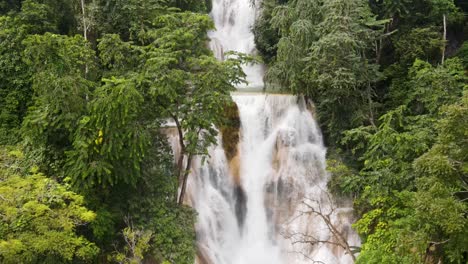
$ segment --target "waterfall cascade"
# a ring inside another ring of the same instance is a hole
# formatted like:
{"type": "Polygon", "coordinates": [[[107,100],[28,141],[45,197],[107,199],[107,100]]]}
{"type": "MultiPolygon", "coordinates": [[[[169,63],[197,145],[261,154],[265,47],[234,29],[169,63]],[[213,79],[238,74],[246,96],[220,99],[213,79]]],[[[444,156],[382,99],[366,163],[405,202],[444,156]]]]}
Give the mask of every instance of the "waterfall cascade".
{"type": "MultiPolygon", "coordinates": [[[[350,255],[342,248],[331,243],[337,242],[337,238],[319,215],[310,212],[314,210],[327,215],[340,234],[351,245],[359,245],[359,239],[351,229],[352,209],[342,201],[338,207],[326,190],[329,176],[325,170],[325,149],[319,129],[312,115],[307,102],[302,98],[290,95],[261,94],[233,92],[233,98],[238,107],[241,125],[237,156],[227,159],[221,143],[210,148],[210,156],[204,164],[198,159],[194,160],[189,178],[185,202],[195,208],[198,214],[196,227],[198,251],[197,264],[270,264],[333,263],[353,263],[350,255]]],[[[256,51],[251,30],[257,12],[251,0],[214,0],[212,14],[217,30],[210,33],[212,50],[219,59],[223,59],[223,52],[233,50],[251,54],[256,51]]],[[[263,66],[256,65],[244,68],[251,86],[263,86],[263,66]]],[[[176,156],[178,152],[178,136],[174,134],[169,136],[176,156]]],[[[217,142],[221,142],[220,134],[217,142]]]]}
{"type": "MultiPolygon", "coordinates": [[[[213,5],[211,14],[217,30],[209,32],[209,36],[211,40],[210,46],[217,58],[221,60],[224,58],[224,53],[228,51],[235,51],[254,55],[256,51],[252,29],[257,13],[255,6],[260,6],[259,0],[213,0],[213,5]]],[[[245,66],[244,71],[247,75],[248,86],[251,88],[263,88],[263,84],[264,66],[260,64],[245,66]]]]}

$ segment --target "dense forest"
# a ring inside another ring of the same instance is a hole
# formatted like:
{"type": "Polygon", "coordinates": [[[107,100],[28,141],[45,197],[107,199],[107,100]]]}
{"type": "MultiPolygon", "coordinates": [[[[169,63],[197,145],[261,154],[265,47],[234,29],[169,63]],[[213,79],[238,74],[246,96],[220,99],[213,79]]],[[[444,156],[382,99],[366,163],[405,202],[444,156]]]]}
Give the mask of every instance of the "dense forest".
{"type": "Polygon", "coordinates": [[[363,240],[356,263],[468,263],[468,125],[468,2],[463,0],[263,0],[253,30],[259,58],[239,54],[219,62],[208,47],[208,31],[215,28],[209,14],[211,0],[1,0],[0,9],[0,263],[133,263],[192,264],[196,253],[195,211],[182,203],[192,157],[208,155],[208,147],[216,142],[217,128],[232,124],[231,91],[246,79],[241,64],[262,60],[267,66],[266,89],[305,96],[314,102],[316,115],[328,145],[328,168],[332,175],[328,188],[336,195],[353,199],[356,216],[355,229],[363,240]],[[180,137],[181,155],[176,162],[163,130],[168,119],[174,120],[180,137]]]}
{"type": "Polygon", "coordinates": [[[334,191],[354,198],[354,206],[359,218],[354,225],[363,242],[357,263],[466,263],[468,259],[468,178],[466,161],[468,157],[467,58],[468,43],[463,41],[468,37],[467,19],[468,3],[464,1],[437,0],[331,1],[315,1],[297,0],[286,3],[265,0],[262,17],[257,21],[255,29],[258,46],[270,67],[267,75],[272,83],[285,87],[292,92],[306,95],[314,100],[322,128],[332,149],[329,155],[329,169],[334,175],[329,187],[334,191]]]}

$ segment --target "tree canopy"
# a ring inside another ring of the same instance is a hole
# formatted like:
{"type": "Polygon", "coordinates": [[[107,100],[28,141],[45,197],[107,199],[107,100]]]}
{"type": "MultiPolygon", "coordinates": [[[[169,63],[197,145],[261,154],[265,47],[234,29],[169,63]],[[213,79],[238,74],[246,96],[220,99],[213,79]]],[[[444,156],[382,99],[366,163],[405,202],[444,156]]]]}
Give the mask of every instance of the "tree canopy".
{"type": "Polygon", "coordinates": [[[12,175],[0,182],[7,220],[2,228],[0,258],[9,263],[20,258],[22,263],[93,262],[110,261],[136,263],[149,260],[159,263],[193,263],[195,255],[194,211],[177,202],[178,186],[187,181],[189,162],[174,167],[173,154],[163,130],[168,119],[175,121],[181,135],[182,156],[208,155],[207,148],[214,143],[218,131],[214,125],[224,123],[223,110],[225,105],[232,103],[229,92],[245,78],[241,65],[247,58],[241,54],[224,61],[217,61],[206,45],[208,31],[215,27],[207,13],[212,2],[187,0],[167,1],[116,1],[112,0],[88,1],[25,0],[4,2],[0,6],[0,77],[2,81],[0,85],[0,145],[15,144],[25,152],[20,165],[23,171],[34,170],[32,175],[12,175]],[[17,209],[26,206],[31,218],[40,217],[23,229],[14,226],[30,216],[17,209]],[[127,243],[128,239],[141,239],[138,250],[127,243]],[[48,240],[65,243],[43,243],[48,240]],[[39,198],[45,195],[53,198],[39,198]]]}

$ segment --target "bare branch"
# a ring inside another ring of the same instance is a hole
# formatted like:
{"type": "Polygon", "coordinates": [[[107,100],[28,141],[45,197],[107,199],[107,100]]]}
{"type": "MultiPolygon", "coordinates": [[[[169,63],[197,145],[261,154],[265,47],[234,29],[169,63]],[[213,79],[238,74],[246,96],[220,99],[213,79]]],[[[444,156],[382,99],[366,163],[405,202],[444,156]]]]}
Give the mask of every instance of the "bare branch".
{"type": "Polygon", "coordinates": [[[314,215],[321,219],[326,226],[331,235],[329,239],[324,240],[320,238],[316,237],[312,235],[301,233],[296,233],[282,234],[285,238],[293,240],[292,244],[308,244],[312,245],[325,244],[341,247],[355,262],[356,258],[351,247],[346,238],[338,228],[332,220],[332,217],[335,213],[337,208],[332,197],[328,191],[324,191],[325,197],[328,200],[329,208],[324,208],[320,200],[312,199],[308,197],[304,197],[302,204],[308,209],[305,211],[298,211],[298,215],[293,218],[289,223],[302,216],[307,215],[314,215]]]}

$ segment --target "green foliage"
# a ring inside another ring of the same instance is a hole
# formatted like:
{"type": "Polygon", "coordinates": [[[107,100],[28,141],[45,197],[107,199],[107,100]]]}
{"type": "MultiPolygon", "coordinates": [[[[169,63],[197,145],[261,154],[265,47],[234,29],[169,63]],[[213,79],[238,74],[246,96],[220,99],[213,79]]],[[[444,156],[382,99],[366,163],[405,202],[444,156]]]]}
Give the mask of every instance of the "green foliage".
{"type": "Polygon", "coordinates": [[[467,110],[468,96],[465,88],[463,96],[458,102],[442,108],[442,115],[443,117],[437,125],[439,134],[437,143],[425,154],[415,161],[415,169],[420,174],[425,174],[436,177],[446,182],[449,186],[466,189],[466,173],[467,169],[465,164],[467,156],[468,143],[464,139],[467,135],[466,127],[468,121],[467,116],[467,110]]]}
{"type": "Polygon", "coordinates": [[[262,12],[260,16],[255,20],[253,31],[255,37],[255,41],[256,47],[264,59],[265,63],[269,63],[273,61],[276,55],[277,49],[277,44],[279,40],[279,35],[278,31],[274,28],[271,21],[273,17],[273,10],[283,1],[275,0],[266,0],[261,3],[262,12]]]}
{"type": "MultiPolygon", "coordinates": [[[[206,46],[206,31],[213,28],[213,24],[208,16],[184,12],[186,13],[171,13],[157,18],[154,22],[154,29],[139,35],[139,40],[143,43],[151,43],[142,47],[143,52],[141,56],[144,60],[138,79],[143,94],[149,98],[149,102],[154,102],[149,106],[155,112],[160,113],[164,118],[169,117],[178,123],[179,130],[182,134],[183,147],[183,153],[187,155],[207,155],[207,147],[214,143],[217,132],[214,128],[214,124],[219,124],[223,119],[222,112],[225,105],[231,101],[229,93],[233,88],[233,84],[241,82],[244,75],[240,66],[242,61],[234,56],[222,62],[216,60],[206,46]]],[[[171,199],[149,207],[151,211],[148,215],[159,216],[152,220],[148,220],[147,224],[154,230],[154,241],[156,250],[161,256],[161,260],[167,260],[173,263],[192,263],[195,251],[194,245],[193,212],[185,207],[177,207],[172,199],[175,195],[178,184],[177,177],[165,182],[172,191],[167,194],[162,194],[157,197],[171,197],[171,199]]],[[[154,190],[158,192],[163,190],[154,190]]]]}
{"type": "Polygon", "coordinates": [[[411,64],[414,60],[418,58],[426,60],[440,60],[441,54],[440,50],[445,44],[442,39],[442,35],[436,28],[432,27],[428,27],[426,28],[415,28],[411,30],[405,35],[397,35],[395,40],[395,51],[397,55],[403,63],[411,64]]]}
{"type": "MultiPolygon", "coordinates": [[[[144,34],[147,30],[151,30],[154,19],[162,15],[167,14],[169,10],[173,11],[179,9],[183,11],[189,11],[203,13],[208,12],[211,8],[211,1],[205,0],[132,0],[128,1],[118,0],[98,0],[90,4],[90,17],[92,18],[94,30],[99,38],[105,34],[118,34],[126,41],[130,40],[139,41],[139,35],[144,34]]],[[[141,41],[139,44],[148,44],[141,41]]]]}
{"type": "MultiPolygon", "coordinates": [[[[188,155],[188,164],[194,155],[207,155],[207,148],[216,142],[217,131],[213,125],[222,123],[222,117],[221,113],[226,105],[231,101],[229,92],[234,90],[234,85],[242,82],[245,76],[241,67],[244,57],[240,54],[233,54],[223,62],[216,60],[206,45],[207,38],[206,34],[207,30],[213,29],[213,23],[207,15],[202,15],[185,12],[183,13],[171,13],[157,18],[154,22],[155,28],[140,35],[140,41],[152,43],[144,47],[144,56],[145,60],[138,78],[144,92],[155,104],[153,109],[166,117],[175,120],[181,141],[182,156],[188,155]]],[[[179,176],[184,183],[188,174],[179,161],[179,176]]]]}
{"type": "Polygon", "coordinates": [[[463,19],[462,16],[463,16],[459,11],[459,10],[455,4],[455,1],[451,0],[430,0],[428,4],[430,8],[430,12],[427,18],[425,18],[431,20],[435,21],[440,20],[444,15],[448,17],[449,22],[459,22],[463,19]]]}
{"type": "Polygon", "coordinates": [[[122,232],[126,244],[124,248],[124,252],[116,252],[110,259],[114,261],[123,264],[138,264],[142,262],[149,248],[149,243],[153,235],[150,231],[140,230],[131,226],[125,228],[122,232]]]}
{"type": "Polygon", "coordinates": [[[410,81],[408,83],[410,89],[406,91],[406,98],[402,100],[411,107],[414,113],[423,113],[436,114],[441,106],[452,103],[458,99],[461,96],[463,88],[468,79],[465,75],[461,62],[457,59],[448,59],[443,65],[436,68],[426,62],[420,60],[416,60],[409,72],[410,81]]]}
{"type": "Polygon", "coordinates": [[[211,1],[207,0],[174,0],[171,2],[176,2],[172,4],[174,5],[182,10],[186,11],[201,12],[199,13],[209,12],[211,9],[211,1]]]}
{"type": "Polygon", "coordinates": [[[27,0],[22,3],[22,11],[19,15],[21,22],[23,22],[31,34],[36,34],[46,32],[57,32],[57,22],[55,19],[58,17],[53,17],[53,7],[49,5],[41,3],[31,0],[27,0]]]}
{"type": "Polygon", "coordinates": [[[32,88],[34,92],[33,102],[23,123],[22,133],[29,150],[27,154],[34,158],[45,171],[52,169],[53,173],[58,173],[64,162],[64,151],[70,148],[71,135],[78,128],[78,121],[85,112],[87,99],[95,84],[86,78],[86,68],[92,69],[94,52],[81,36],[69,37],[47,33],[43,35],[32,35],[23,42],[26,47],[23,53],[23,61],[34,70],[32,77],[32,88]]]}
{"type": "Polygon", "coordinates": [[[25,28],[32,34],[42,34],[46,32],[49,32],[66,34],[74,32],[73,28],[76,24],[74,20],[73,9],[73,1],[64,0],[26,0],[21,2],[21,12],[18,13],[18,16],[25,28]]]}
{"type": "Polygon", "coordinates": [[[402,87],[394,86],[390,95],[396,103],[405,103],[392,110],[389,110],[378,119],[380,125],[376,128],[368,126],[345,131],[342,143],[352,146],[353,153],[358,154],[363,164],[360,180],[362,186],[370,185],[381,190],[401,190],[413,187],[414,176],[411,165],[414,160],[429,150],[433,143],[435,130],[434,123],[438,116],[439,109],[443,105],[455,102],[460,96],[466,81],[463,70],[459,61],[455,59],[447,61],[444,65],[435,68],[428,63],[417,60],[409,72],[409,79],[402,87]]]}
{"type": "Polygon", "coordinates": [[[457,52],[456,56],[459,57],[462,62],[465,69],[468,69],[468,42],[465,41],[457,52]]]}
{"type": "Polygon", "coordinates": [[[5,15],[0,17],[0,77],[1,81],[0,86],[0,143],[15,143],[19,141],[19,128],[29,106],[32,94],[31,87],[31,66],[26,65],[22,60],[25,45],[21,42],[31,34],[42,34],[48,31],[56,33],[70,31],[70,27],[74,27],[73,15],[70,15],[71,9],[71,5],[69,1],[63,1],[53,0],[41,1],[28,0],[24,1],[3,1],[0,7],[0,11],[2,8],[13,9],[5,15]]]}
{"type": "Polygon", "coordinates": [[[267,73],[267,78],[274,83],[278,83],[285,89],[289,89],[298,93],[309,88],[306,84],[306,77],[304,71],[306,64],[303,58],[308,55],[308,49],[313,41],[317,40],[318,37],[313,29],[322,19],[320,12],[320,3],[317,1],[293,1],[287,5],[281,5],[275,8],[272,15],[271,23],[274,28],[279,31],[281,37],[277,45],[277,57],[276,61],[272,66],[267,73]]]}
{"type": "Polygon", "coordinates": [[[21,4],[21,0],[15,0],[13,1],[2,1],[0,4],[0,15],[3,15],[8,13],[9,12],[16,12],[20,10],[21,4]]]}
{"type": "MultiPolygon", "coordinates": [[[[190,155],[207,154],[206,148],[213,143],[217,132],[213,125],[225,122],[222,112],[226,103],[231,101],[229,93],[235,84],[244,81],[240,62],[250,59],[241,54],[233,54],[224,62],[216,61],[207,47],[207,30],[213,29],[213,23],[207,15],[181,11],[173,7],[205,13],[210,7],[210,1],[123,1],[117,0],[85,1],[85,18],[88,23],[87,41],[82,36],[72,36],[82,25],[81,1],[27,0],[20,4],[13,1],[0,5],[0,13],[9,15],[0,17],[0,78],[0,98],[1,142],[15,142],[22,139],[25,147],[25,160],[8,164],[18,172],[32,170],[34,174],[25,178],[14,176],[11,181],[3,181],[0,188],[13,188],[22,181],[45,184],[40,193],[31,191],[22,198],[34,201],[33,197],[53,197],[35,201],[50,207],[49,211],[31,212],[45,218],[28,229],[28,239],[14,237],[2,240],[1,261],[11,263],[13,258],[22,263],[51,263],[88,262],[96,259],[98,245],[101,250],[98,260],[106,259],[115,250],[124,254],[115,254],[114,261],[129,262],[154,261],[158,263],[193,263],[195,254],[194,212],[190,208],[179,206],[175,199],[179,182],[174,170],[172,154],[165,137],[160,134],[161,123],[175,116],[184,132],[185,149],[190,155]],[[68,184],[83,195],[79,196],[53,180],[42,175],[39,171],[45,172],[68,184]],[[126,217],[131,217],[138,228],[124,229],[125,237],[118,236],[126,217]],[[138,240],[138,250],[131,250],[127,242],[133,239],[138,240]],[[87,206],[97,212],[83,211],[84,196],[87,206]],[[80,233],[97,245],[76,234],[78,224],[80,233]],[[45,243],[47,237],[61,242],[45,243]],[[50,223],[51,232],[45,230],[50,223]]],[[[34,208],[44,208],[41,204],[32,204],[34,208]]],[[[22,192],[20,187],[14,192],[22,192]]]]}
{"type": "Polygon", "coordinates": [[[104,85],[97,89],[94,94],[95,98],[90,104],[89,114],[81,118],[79,127],[75,134],[73,141],[73,150],[68,153],[68,163],[69,167],[68,174],[71,178],[74,185],[86,188],[98,186],[102,187],[111,186],[120,181],[134,186],[140,174],[140,167],[149,145],[149,136],[140,120],[144,98],[135,88],[135,84],[128,80],[115,78],[111,80],[104,79],[104,85]]]}
{"type": "Polygon", "coordinates": [[[98,224],[93,225],[93,232],[104,247],[108,247],[109,239],[120,241],[121,254],[114,255],[121,261],[127,257],[124,241],[113,235],[122,227],[118,225],[127,214],[131,216],[139,230],[145,230],[153,234],[147,257],[178,263],[193,263],[195,251],[194,215],[191,209],[178,206],[174,199],[177,192],[178,178],[174,176],[172,160],[165,138],[159,135],[160,124],[170,118],[177,121],[182,135],[184,153],[188,155],[207,155],[207,147],[214,142],[217,131],[213,126],[224,121],[222,112],[227,102],[231,102],[229,93],[235,83],[241,82],[244,75],[241,68],[242,55],[234,56],[222,62],[216,60],[206,45],[206,31],[214,28],[209,16],[187,12],[180,13],[154,8],[160,13],[143,23],[144,27],[132,33],[132,41],[124,41],[116,34],[104,34],[98,44],[100,60],[105,68],[103,84],[92,93],[92,100],[88,103],[87,112],[81,117],[79,126],[73,135],[73,149],[68,151],[67,174],[77,188],[84,190],[97,200],[92,200],[97,210],[107,216],[97,219],[98,224]],[[106,207],[99,204],[102,199],[106,202],[106,207]]]}
{"type": "Polygon", "coordinates": [[[463,66],[458,58],[448,59],[442,66],[435,67],[428,63],[420,60],[414,61],[413,66],[408,71],[408,75],[403,78],[400,77],[394,81],[390,88],[388,95],[387,107],[391,108],[399,105],[404,104],[415,114],[436,114],[440,106],[454,102],[460,95],[467,78],[464,73],[463,66]]]}
{"type": "Polygon", "coordinates": [[[131,42],[123,42],[117,34],[105,34],[99,41],[98,45],[99,57],[103,66],[107,67],[107,71],[103,74],[112,76],[119,75],[128,75],[132,73],[139,68],[141,61],[140,55],[143,51],[139,46],[135,45],[131,42]]]}
{"type": "Polygon", "coordinates": [[[445,44],[442,39],[443,25],[443,17],[446,16],[447,26],[449,31],[464,20],[462,12],[456,7],[453,0],[417,0],[413,1],[401,0],[387,0],[383,1],[371,0],[370,5],[374,13],[381,19],[386,22],[384,32],[385,36],[377,45],[378,49],[377,58],[384,68],[395,63],[404,70],[412,64],[416,58],[436,62],[441,61],[442,53],[442,48],[445,44]]]}
{"type": "Polygon", "coordinates": [[[443,14],[448,17],[449,22],[455,23],[460,21],[462,14],[456,6],[454,0],[415,0],[412,1],[408,0],[383,0],[385,1],[372,0],[370,3],[371,7],[376,14],[383,18],[390,18],[389,25],[391,27],[397,26],[402,27],[406,30],[410,29],[415,25],[428,24],[433,25],[437,24],[441,26],[443,14]]]}
{"type": "Polygon", "coordinates": [[[172,263],[190,264],[194,262],[196,253],[196,236],[194,228],[195,224],[195,215],[193,210],[189,208],[181,207],[174,203],[172,206],[160,206],[155,213],[156,219],[148,224],[156,231],[154,239],[155,256],[159,255],[161,260],[166,260],[172,263]]]}
{"type": "MultiPolygon", "coordinates": [[[[117,235],[125,217],[132,216],[138,224],[147,231],[158,235],[142,242],[147,247],[145,259],[169,260],[174,263],[193,263],[195,252],[194,214],[191,209],[179,207],[175,201],[178,182],[174,175],[171,153],[165,138],[158,133],[159,123],[168,116],[159,112],[158,94],[150,92],[147,71],[151,58],[159,58],[151,52],[169,53],[166,48],[181,38],[168,39],[152,34],[157,27],[162,32],[168,29],[162,20],[153,25],[153,21],[166,12],[164,3],[134,2],[124,3],[127,13],[123,13],[122,19],[130,18],[127,28],[117,33],[135,38],[135,43],[121,41],[117,35],[105,35],[99,43],[100,61],[96,61],[92,45],[79,36],[71,37],[49,33],[43,31],[63,32],[64,26],[61,16],[50,16],[61,5],[48,1],[28,1],[19,15],[1,18],[2,53],[0,60],[5,66],[0,73],[9,81],[0,83],[2,96],[2,127],[7,135],[23,122],[22,133],[26,144],[26,159],[20,164],[15,165],[19,172],[25,170],[24,166],[32,167],[34,171],[48,171],[67,182],[71,182],[77,191],[85,195],[88,206],[96,211],[90,225],[81,226],[80,230],[100,247],[104,259],[114,249],[111,245],[116,244],[121,252],[125,251],[125,243],[117,235]],[[91,81],[101,77],[95,63],[101,63],[106,78],[100,86],[91,81]],[[26,105],[30,105],[24,123],[22,118],[26,113],[26,105]],[[150,40],[148,47],[140,42],[150,40]]],[[[74,261],[89,261],[97,255],[97,247],[82,237],[74,235],[75,226],[69,225],[66,233],[49,237],[56,239],[62,238],[60,242],[44,245],[42,235],[31,233],[28,240],[14,245],[29,248],[7,254],[27,254],[30,259],[19,262],[62,263],[74,261]],[[67,244],[67,249],[62,246],[62,242],[67,244]]],[[[200,24],[189,37],[180,51],[199,39],[198,46],[193,48],[203,58],[190,61],[190,66],[199,63],[215,64],[208,58],[211,54],[205,47],[206,31],[213,23],[206,16],[187,13],[185,22],[172,27],[188,27],[200,24]]],[[[91,40],[96,28],[94,13],[97,7],[90,5],[86,10],[90,12],[89,18],[92,23],[91,40]]],[[[212,71],[228,69],[228,63],[213,65],[212,71]]],[[[76,217],[65,211],[61,211],[61,216],[55,219],[64,222],[65,217],[76,217]]],[[[55,182],[41,175],[40,181],[51,186],[55,182]]],[[[67,196],[65,204],[74,201],[74,197],[67,196]]],[[[54,195],[53,190],[45,189],[45,195],[54,195]]],[[[77,218],[73,222],[81,225],[85,223],[77,218]]],[[[76,13],[74,17],[80,17],[81,10],[75,9],[76,13]]],[[[13,249],[11,241],[3,246],[13,249]]],[[[191,55],[189,51],[183,55],[189,60],[191,55]]],[[[108,23],[114,24],[115,19],[109,19],[108,23]]],[[[177,33],[182,36],[184,28],[177,33]]],[[[80,195],[80,206],[84,201],[80,195]]],[[[202,75],[199,82],[206,80],[202,75]]],[[[48,224],[45,219],[42,226],[48,224]]]]}
{"type": "Polygon", "coordinates": [[[166,0],[132,0],[128,1],[118,0],[98,0],[93,3],[94,7],[91,10],[91,16],[95,22],[94,23],[95,31],[97,31],[98,35],[108,33],[119,34],[125,40],[136,39],[139,32],[143,32],[151,27],[151,21],[165,12],[165,8],[168,4],[166,0]]]}
{"type": "Polygon", "coordinates": [[[379,76],[377,66],[373,64],[366,58],[366,54],[371,50],[372,41],[377,37],[377,31],[369,26],[379,24],[371,14],[366,1],[357,0],[349,1],[336,0],[323,2],[319,1],[305,1],[300,0],[291,2],[287,5],[275,8],[271,22],[280,32],[281,37],[277,45],[278,50],[276,60],[266,75],[270,81],[294,93],[307,95],[316,102],[320,119],[326,128],[326,133],[334,139],[340,138],[336,132],[362,123],[372,118],[373,104],[371,99],[373,94],[371,85],[378,80],[379,76]]]}
{"type": "MultiPolygon", "coordinates": [[[[216,61],[207,46],[207,31],[214,29],[213,21],[205,13],[210,10],[211,1],[185,0],[85,0],[85,18],[89,25],[86,39],[75,35],[82,26],[81,2],[66,0],[8,0],[0,4],[0,144],[23,141],[26,153],[0,151],[0,256],[1,263],[59,263],[96,261],[99,247],[102,261],[112,255],[115,262],[194,263],[195,249],[194,210],[177,204],[175,197],[182,178],[186,181],[189,166],[174,169],[172,154],[160,125],[169,119],[175,120],[181,136],[182,157],[205,156],[209,146],[215,142],[219,127],[231,144],[225,148],[232,157],[239,126],[229,93],[234,85],[244,81],[241,64],[253,60],[242,54],[230,54],[224,62],[216,61]],[[70,183],[82,196],[70,191],[65,183],[70,183]],[[135,225],[124,225],[129,216],[135,225]]],[[[330,187],[339,194],[354,197],[359,219],[354,226],[364,240],[358,263],[464,263],[467,259],[467,131],[466,63],[466,44],[454,51],[467,37],[458,33],[466,19],[455,5],[462,6],[461,1],[445,0],[330,0],[265,0],[262,4],[262,13],[253,28],[258,49],[270,67],[268,74],[269,84],[314,99],[330,145],[342,146],[341,156],[330,157],[328,167],[333,176],[330,187]],[[447,19],[447,41],[442,40],[444,15],[447,19]],[[440,66],[442,51],[445,47],[447,60],[440,66]]]]}
{"type": "Polygon", "coordinates": [[[171,263],[185,263],[190,264],[194,262],[195,250],[195,215],[193,209],[183,206],[179,206],[176,202],[176,195],[179,183],[177,178],[173,174],[173,159],[170,148],[164,136],[152,135],[153,143],[153,148],[150,149],[147,160],[144,164],[142,177],[136,188],[137,192],[129,190],[130,198],[122,197],[122,204],[128,203],[128,208],[121,211],[128,211],[136,225],[145,230],[152,231],[153,235],[151,242],[151,247],[148,253],[154,258],[160,262],[165,260],[171,263]]]}
{"type": "MultiPolygon", "coordinates": [[[[369,179],[359,179],[367,184],[356,204],[364,214],[354,226],[366,239],[357,263],[415,263],[424,262],[430,259],[442,259],[452,263],[463,263],[463,254],[468,250],[466,241],[468,221],[465,216],[468,208],[465,200],[467,187],[466,170],[466,130],[468,113],[466,108],[467,98],[466,93],[461,97],[456,98],[457,90],[451,92],[452,98],[440,101],[433,99],[428,101],[441,111],[441,117],[434,127],[431,116],[438,116],[437,113],[409,117],[404,115],[406,109],[402,107],[397,111],[392,111],[382,116],[382,124],[374,135],[369,138],[369,144],[363,156],[364,167],[360,174],[369,179]],[[410,129],[410,133],[398,132],[402,129],[410,129]],[[438,135],[435,144],[432,143],[433,135],[438,135]],[[405,123],[405,118],[410,118],[411,123],[405,123]],[[397,120],[397,125],[388,125],[397,120]],[[451,103],[448,107],[440,105],[451,103]]],[[[451,75],[442,75],[448,88],[457,77],[458,67],[454,67],[451,75]]],[[[418,94],[418,100],[437,94],[437,82],[433,82],[429,85],[434,92],[426,94],[418,94]]],[[[438,77],[438,70],[445,70],[446,65],[423,73],[431,73],[438,77]]]]}
{"type": "Polygon", "coordinates": [[[30,76],[27,66],[23,63],[21,53],[24,48],[22,42],[28,33],[17,17],[3,16],[0,19],[0,52],[0,78],[3,82],[0,82],[0,143],[14,143],[19,141],[19,128],[26,111],[27,106],[31,97],[30,76]]]}
{"type": "Polygon", "coordinates": [[[328,188],[334,193],[353,197],[364,187],[360,185],[362,182],[358,177],[357,173],[340,160],[332,159],[327,159],[327,171],[333,176],[328,184],[328,188]]]}
{"type": "Polygon", "coordinates": [[[78,226],[83,226],[94,220],[96,214],[84,207],[84,198],[53,180],[48,178],[42,174],[34,174],[23,176],[18,175],[2,166],[0,170],[0,214],[2,218],[2,223],[0,227],[0,260],[4,263],[70,263],[77,260],[88,261],[93,259],[99,251],[95,245],[82,236],[76,233],[78,226]]]}

